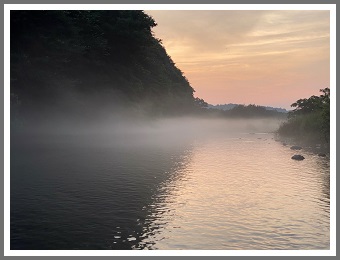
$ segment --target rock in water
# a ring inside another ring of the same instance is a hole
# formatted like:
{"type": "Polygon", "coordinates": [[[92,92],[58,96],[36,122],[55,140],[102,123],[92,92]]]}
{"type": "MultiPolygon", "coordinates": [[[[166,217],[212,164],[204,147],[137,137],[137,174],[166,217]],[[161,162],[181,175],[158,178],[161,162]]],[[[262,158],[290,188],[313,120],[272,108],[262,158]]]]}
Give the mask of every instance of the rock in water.
{"type": "Polygon", "coordinates": [[[291,157],[291,159],[298,160],[303,160],[306,158],[304,156],[300,155],[295,155],[291,157]]]}
{"type": "Polygon", "coordinates": [[[303,147],[299,146],[293,145],[295,146],[291,146],[290,149],[295,150],[301,150],[302,148],[303,147]]]}

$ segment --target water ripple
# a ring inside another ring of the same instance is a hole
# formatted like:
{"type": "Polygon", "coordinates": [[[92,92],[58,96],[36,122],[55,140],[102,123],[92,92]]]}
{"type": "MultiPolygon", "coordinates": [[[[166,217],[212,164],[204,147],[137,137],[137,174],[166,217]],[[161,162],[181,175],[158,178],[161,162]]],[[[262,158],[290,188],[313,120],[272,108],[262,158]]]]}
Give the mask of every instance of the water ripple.
{"type": "Polygon", "coordinates": [[[36,143],[27,139],[27,146],[11,147],[11,180],[11,249],[18,249],[225,249],[329,249],[329,209],[330,205],[329,184],[329,160],[301,150],[306,159],[302,161],[295,161],[290,158],[295,152],[273,140],[273,135],[264,133],[252,135],[245,133],[229,137],[225,136],[199,138],[186,142],[182,140],[165,144],[160,140],[146,139],[135,145],[126,145],[123,140],[96,139],[78,140],[71,138],[62,142],[55,141],[52,146],[47,142],[36,143]]]}

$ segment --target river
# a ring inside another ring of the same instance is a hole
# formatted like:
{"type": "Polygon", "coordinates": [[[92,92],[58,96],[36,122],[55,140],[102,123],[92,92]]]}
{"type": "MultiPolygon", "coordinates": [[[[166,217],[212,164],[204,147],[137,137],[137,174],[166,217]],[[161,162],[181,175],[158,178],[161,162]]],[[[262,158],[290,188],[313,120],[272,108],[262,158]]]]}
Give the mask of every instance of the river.
{"type": "MultiPolygon", "coordinates": [[[[11,136],[10,202],[11,206],[11,249],[147,249],[252,250],[279,249],[290,250],[313,249],[330,249],[330,168],[329,155],[322,157],[308,150],[294,151],[277,139],[272,132],[244,126],[232,129],[227,125],[221,124],[200,133],[186,129],[177,132],[167,126],[161,133],[153,127],[153,131],[90,134],[36,134],[11,136]],[[296,153],[303,154],[306,160],[298,161],[290,159],[296,153]]],[[[197,123],[194,128],[201,128],[203,124],[197,123]]]]}

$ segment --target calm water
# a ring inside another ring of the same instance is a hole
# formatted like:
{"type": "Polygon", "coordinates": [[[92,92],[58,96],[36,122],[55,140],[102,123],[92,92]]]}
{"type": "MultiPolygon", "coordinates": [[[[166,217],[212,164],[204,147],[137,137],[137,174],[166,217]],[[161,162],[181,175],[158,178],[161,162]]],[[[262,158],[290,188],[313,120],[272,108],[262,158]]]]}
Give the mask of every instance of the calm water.
{"type": "Polygon", "coordinates": [[[298,152],[307,158],[303,161],[295,161],[290,158],[295,152],[275,139],[273,134],[236,131],[232,134],[217,134],[189,137],[178,134],[170,138],[158,134],[80,135],[49,135],[12,136],[11,143],[11,249],[220,249],[224,250],[241,249],[329,249],[329,209],[330,205],[329,182],[329,157],[323,158],[304,150],[298,152]]]}

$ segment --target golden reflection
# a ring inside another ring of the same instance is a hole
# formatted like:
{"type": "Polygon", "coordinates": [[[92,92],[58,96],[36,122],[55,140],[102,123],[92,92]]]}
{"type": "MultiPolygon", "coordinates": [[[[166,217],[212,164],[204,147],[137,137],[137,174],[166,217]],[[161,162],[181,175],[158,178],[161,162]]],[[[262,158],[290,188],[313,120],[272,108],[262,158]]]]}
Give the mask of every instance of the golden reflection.
{"type": "Polygon", "coordinates": [[[145,238],[142,243],[149,245],[150,249],[244,249],[329,249],[329,201],[325,200],[324,176],[329,176],[329,165],[314,167],[323,159],[311,153],[305,154],[306,160],[299,162],[290,159],[294,152],[273,139],[272,134],[260,134],[250,135],[245,133],[237,136],[197,141],[191,153],[175,167],[171,176],[159,189],[150,205],[149,222],[146,226],[145,238]]]}

